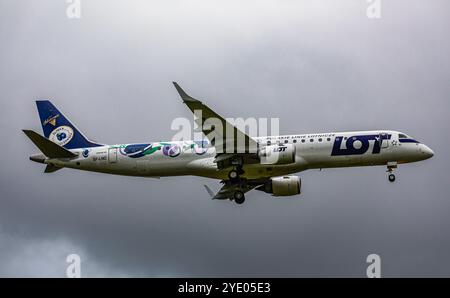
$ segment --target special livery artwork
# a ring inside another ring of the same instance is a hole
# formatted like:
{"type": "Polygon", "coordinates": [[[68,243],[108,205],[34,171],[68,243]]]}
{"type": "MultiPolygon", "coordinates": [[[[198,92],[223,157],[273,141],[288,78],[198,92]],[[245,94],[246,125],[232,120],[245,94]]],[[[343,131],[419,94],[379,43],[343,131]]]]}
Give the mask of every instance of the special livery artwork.
{"type": "Polygon", "coordinates": [[[202,155],[206,153],[208,149],[208,143],[205,139],[204,141],[185,142],[180,145],[180,143],[175,144],[167,142],[150,143],[136,144],[122,145],[118,146],[120,153],[125,156],[132,158],[140,158],[145,156],[150,155],[158,151],[162,150],[163,155],[170,157],[178,157],[181,153],[192,149],[194,153],[198,155],[202,155]]]}
{"type": "MultiPolygon", "coordinates": [[[[50,133],[49,138],[52,141],[61,146],[63,146],[70,142],[73,137],[74,133],[73,129],[68,126],[64,125],[56,128],[50,133]]],[[[53,122],[48,122],[51,123],[53,122]]]]}

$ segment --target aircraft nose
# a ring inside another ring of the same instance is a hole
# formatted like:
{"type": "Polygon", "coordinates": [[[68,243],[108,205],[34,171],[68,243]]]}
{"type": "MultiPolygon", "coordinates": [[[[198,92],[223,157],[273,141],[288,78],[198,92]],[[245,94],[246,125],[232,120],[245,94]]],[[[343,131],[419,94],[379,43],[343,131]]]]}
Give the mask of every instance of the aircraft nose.
{"type": "Polygon", "coordinates": [[[425,145],[422,145],[421,151],[422,153],[426,158],[426,159],[430,158],[434,156],[434,151],[432,149],[425,145]]]}

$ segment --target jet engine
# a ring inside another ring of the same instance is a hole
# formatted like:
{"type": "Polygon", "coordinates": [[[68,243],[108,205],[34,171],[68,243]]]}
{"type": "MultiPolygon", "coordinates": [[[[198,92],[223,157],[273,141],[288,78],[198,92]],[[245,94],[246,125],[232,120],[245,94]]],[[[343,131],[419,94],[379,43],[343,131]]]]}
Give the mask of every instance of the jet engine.
{"type": "Polygon", "coordinates": [[[295,146],[292,144],[282,144],[278,145],[271,145],[263,147],[259,150],[258,155],[260,159],[260,163],[264,165],[290,164],[295,162],[295,146]]]}
{"type": "Polygon", "coordinates": [[[298,176],[294,176],[288,175],[290,176],[284,176],[271,178],[267,183],[256,188],[258,190],[264,191],[264,192],[273,194],[273,196],[289,196],[296,195],[301,193],[301,180],[298,176]]]}

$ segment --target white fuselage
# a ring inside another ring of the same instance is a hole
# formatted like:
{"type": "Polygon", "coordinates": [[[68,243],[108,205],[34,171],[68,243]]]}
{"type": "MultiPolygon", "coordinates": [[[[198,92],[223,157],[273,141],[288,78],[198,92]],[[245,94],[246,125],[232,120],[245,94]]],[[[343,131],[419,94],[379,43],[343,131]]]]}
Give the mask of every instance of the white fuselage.
{"type": "MultiPolygon", "coordinates": [[[[360,131],[358,132],[330,133],[258,137],[253,138],[262,146],[280,144],[293,144],[295,148],[295,162],[288,164],[276,165],[265,165],[258,163],[244,165],[242,178],[255,179],[285,175],[303,171],[307,169],[341,167],[385,165],[390,162],[405,163],[423,160],[432,156],[433,152],[425,145],[411,139],[398,140],[401,133],[394,131],[360,131]],[[380,135],[387,137],[381,143],[377,143],[380,135]]],[[[57,159],[46,159],[45,163],[58,166],[90,171],[121,175],[153,177],[191,175],[222,179],[227,179],[228,169],[219,170],[215,161],[216,153],[213,146],[204,147],[192,141],[171,141],[151,143],[106,145],[98,147],[74,149],[70,150],[79,156],[71,160],[57,159]]]]}

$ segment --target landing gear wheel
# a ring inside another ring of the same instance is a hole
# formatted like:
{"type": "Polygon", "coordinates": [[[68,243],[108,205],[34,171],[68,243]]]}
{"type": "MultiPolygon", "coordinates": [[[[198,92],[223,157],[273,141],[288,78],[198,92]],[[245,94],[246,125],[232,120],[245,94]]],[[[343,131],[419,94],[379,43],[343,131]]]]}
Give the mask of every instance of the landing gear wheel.
{"type": "Polygon", "coordinates": [[[391,183],[395,181],[396,179],[395,175],[393,173],[395,168],[396,170],[397,166],[397,162],[395,161],[391,161],[387,163],[387,167],[388,179],[391,183]]]}
{"type": "Polygon", "coordinates": [[[238,171],[234,170],[231,170],[228,174],[229,179],[232,180],[237,180],[239,178],[239,174],[238,171]]]}
{"type": "Polygon", "coordinates": [[[390,182],[394,182],[396,178],[394,174],[389,174],[388,179],[390,182]]]}
{"type": "Polygon", "coordinates": [[[245,201],[245,197],[244,192],[243,192],[239,190],[238,190],[236,191],[235,191],[233,195],[234,201],[238,204],[243,204],[245,201]]]}

